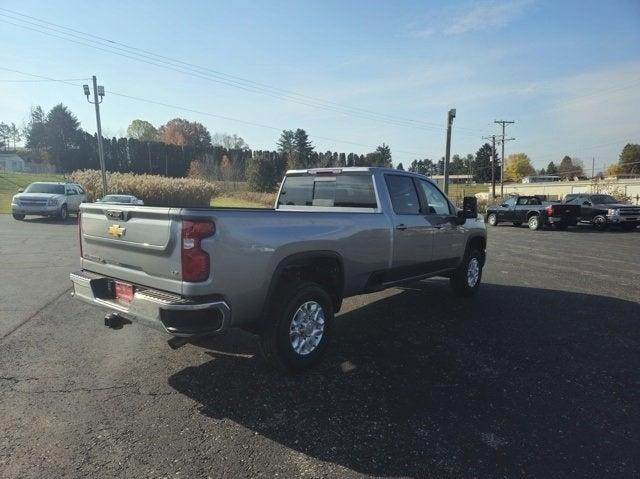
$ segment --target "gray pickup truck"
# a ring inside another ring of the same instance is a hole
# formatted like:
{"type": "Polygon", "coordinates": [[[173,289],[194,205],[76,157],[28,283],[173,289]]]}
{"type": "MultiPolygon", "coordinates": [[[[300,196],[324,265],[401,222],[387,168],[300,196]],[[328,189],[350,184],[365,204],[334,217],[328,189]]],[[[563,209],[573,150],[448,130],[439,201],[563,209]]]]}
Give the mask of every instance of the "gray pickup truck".
{"type": "Polygon", "coordinates": [[[485,260],[486,231],[483,219],[476,212],[475,198],[465,198],[463,210],[458,210],[432,181],[420,175],[391,169],[363,167],[288,171],[283,180],[274,209],[152,207],[87,203],[81,205],[80,234],[81,270],[71,274],[75,297],[109,311],[104,324],[120,328],[124,322],[137,321],[172,335],[170,342],[175,347],[201,336],[240,326],[259,335],[261,350],[267,362],[284,371],[298,371],[311,366],[320,358],[331,336],[333,320],[344,298],[434,276],[448,277],[455,293],[468,297],[478,290],[485,260]]]}

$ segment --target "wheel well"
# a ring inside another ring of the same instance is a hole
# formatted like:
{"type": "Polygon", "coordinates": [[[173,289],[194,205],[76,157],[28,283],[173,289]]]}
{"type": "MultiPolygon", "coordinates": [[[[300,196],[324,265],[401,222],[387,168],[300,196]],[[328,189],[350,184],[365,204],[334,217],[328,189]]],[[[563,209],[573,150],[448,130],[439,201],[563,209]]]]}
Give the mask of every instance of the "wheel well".
{"type": "Polygon", "coordinates": [[[278,267],[272,281],[267,302],[273,298],[276,291],[283,285],[291,282],[304,281],[312,281],[322,286],[326,290],[333,300],[335,312],[340,309],[343,297],[344,275],[342,261],[339,255],[332,253],[323,253],[315,254],[311,253],[292,257],[284,260],[278,267]]]}
{"type": "Polygon", "coordinates": [[[527,215],[527,220],[529,220],[532,216],[537,215],[535,216],[539,215],[539,212],[537,211],[530,211],[527,215]]]}

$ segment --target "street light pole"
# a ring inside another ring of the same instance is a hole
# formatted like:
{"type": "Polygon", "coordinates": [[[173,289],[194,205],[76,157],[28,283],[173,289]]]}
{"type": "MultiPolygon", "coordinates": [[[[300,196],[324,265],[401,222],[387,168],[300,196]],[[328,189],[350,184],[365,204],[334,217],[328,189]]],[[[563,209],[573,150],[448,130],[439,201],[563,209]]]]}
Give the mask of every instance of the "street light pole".
{"type": "Polygon", "coordinates": [[[93,90],[93,102],[89,99],[90,93],[88,85],[83,85],[84,93],[87,97],[87,101],[95,106],[97,130],[97,137],[99,158],[101,170],[102,182],[102,190],[103,196],[107,195],[107,184],[105,163],[102,136],[100,112],[99,104],[102,102],[104,95],[104,86],[97,86],[97,80],[96,75],[92,76],[93,90]]]}
{"type": "Polygon", "coordinates": [[[450,109],[448,113],[447,120],[447,128],[446,149],[446,153],[443,174],[444,172],[444,193],[448,196],[449,172],[450,151],[451,145],[451,133],[453,120],[456,115],[456,109],[450,109]]]}

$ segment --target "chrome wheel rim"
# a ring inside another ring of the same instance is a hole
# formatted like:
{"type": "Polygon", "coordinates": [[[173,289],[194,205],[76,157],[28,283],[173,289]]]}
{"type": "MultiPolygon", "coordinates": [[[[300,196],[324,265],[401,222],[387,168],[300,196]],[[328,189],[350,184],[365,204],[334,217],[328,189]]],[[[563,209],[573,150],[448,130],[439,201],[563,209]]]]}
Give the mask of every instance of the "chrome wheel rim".
{"type": "Polygon", "coordinates": [[[480,271],[480,265],[478,259],[474,257],[469,262],[467,270],[467,282],[469,287],[473,288],[477,283],[479,279],[480,271]]]}
{"type": "Polygon", "coordinates": [[[290,325],[290,329],[289,333],[291,346],[296,353],[303,356],[310,354],[317,348],[321,341],[324,334],[325,324],[325,315],[323,309],[319,303],[315,301],[307,301],[300,306],[293,315],[290,325]]]}
{"type": "Polygon", "coordinates": [[[489,218],[489,224],[493,226],[496,224],[496,216],[494,215],[490,215],[489,218]]]}
{"type": "Polygon", "coordinates": [[[537,227],[538,223],[538,221],[537,217],[533,216],[529,221],[529,225],[534,228],[537,227]]]}

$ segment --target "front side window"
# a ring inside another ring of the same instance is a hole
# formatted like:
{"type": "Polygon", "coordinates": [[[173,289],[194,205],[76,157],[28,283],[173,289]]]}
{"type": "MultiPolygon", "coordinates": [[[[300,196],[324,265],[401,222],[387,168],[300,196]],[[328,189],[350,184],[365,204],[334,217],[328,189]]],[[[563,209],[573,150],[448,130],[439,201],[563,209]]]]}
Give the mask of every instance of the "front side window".
{"type": "Polygon", "coordinates": [[[399,215],[408,214],[420,214],[420,206],[418,196],[412,178],[408,176],[392,175],[386,175],[385,178],[391,201],[394,212],[399,215]]]}
{"type": "Polygon", "coordinates": [[[516,202],[516,198],[515,197],[511,197],[504,201],[504,202],[508,207],[512,207],[515,206],[516,202]]]}
{"type": "Polygon", "coordinates": [[[448,201],[445,197],[434,185],[427,181],[421,180],[419,182],[427,202],[427,209],[429,214],[446,215],[450,215],[450,209],[448,201]]]}

